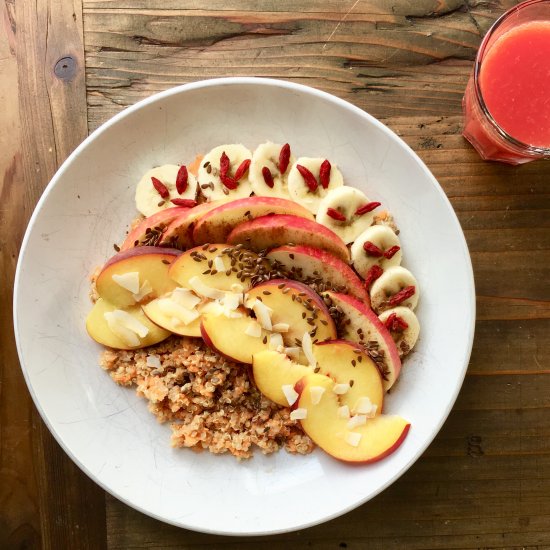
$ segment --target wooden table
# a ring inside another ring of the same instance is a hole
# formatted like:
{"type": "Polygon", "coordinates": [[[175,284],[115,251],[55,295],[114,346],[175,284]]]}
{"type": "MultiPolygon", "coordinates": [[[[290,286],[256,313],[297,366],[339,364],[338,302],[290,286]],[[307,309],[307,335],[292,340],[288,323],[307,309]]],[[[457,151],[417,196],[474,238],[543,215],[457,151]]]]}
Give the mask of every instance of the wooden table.
{"type": "Polygon", "coordinates": [[[550,163],[536,162],[518,168],[483,162],[461,136],[461,99],[480,39],[497,16],[515,1],[387,0],[118,0],[9,0],[1,4],[0,63],[0,166],[2,170],[0,302],[0,548],[94,548],[328,548],[548,548],[550,544],[550,287],[550,163]],[[469,245],[475,271],[478,314],[475,344],[465,383],[446,425],[420,460],[393,486],[361,508],[323,525],[287,535],[239,539],[198,534],[162,524],[139,513],[112,498],[82,474],[57,445],[34,409],[19,367],[11,324],[11,296],[16,259],[27,221],[45,185],[68,154],[92,130],[125,107],[153,93],[186,82],[227,75],[253,75],[279,78],[313,86],[348,100],[382,120],[418,152],[440,182],[458,214],[469,245]]]}

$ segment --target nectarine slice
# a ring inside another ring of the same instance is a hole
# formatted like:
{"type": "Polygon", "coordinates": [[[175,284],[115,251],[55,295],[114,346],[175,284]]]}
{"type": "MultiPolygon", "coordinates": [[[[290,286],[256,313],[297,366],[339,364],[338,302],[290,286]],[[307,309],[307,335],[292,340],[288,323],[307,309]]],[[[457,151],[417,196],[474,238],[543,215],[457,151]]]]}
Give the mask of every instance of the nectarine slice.
{"type": "Polygon", "coordinates": [[[150,289],[146,296],[150,299],[166,293],[174,289],[176,284],[168,275],[169,266],[181,252],[177,250],[150,246],[140,246],[123,251],[110,258],[103,267],[96,280],[96,288],[99,295],[107,301],[118,307],[125,307],[134,305],[142,300],[134,295],[134,293],[117,282],[120,276],[137,273],[140,288],[144,285],[150,289]]]}
{"type": "Polygon", "coordinates": [[[291,215],[276,214],[269,216],[264,216],[239,224],[232,230],[226,240],[231,244],[242,244],[248,248],[257,251],[279,247],[290,243],[318,248],[327,251],[345,262],[349,263],[350,257],[349,251],[344,243],[337,235],[327,228],[311,220],[291,215]]]}

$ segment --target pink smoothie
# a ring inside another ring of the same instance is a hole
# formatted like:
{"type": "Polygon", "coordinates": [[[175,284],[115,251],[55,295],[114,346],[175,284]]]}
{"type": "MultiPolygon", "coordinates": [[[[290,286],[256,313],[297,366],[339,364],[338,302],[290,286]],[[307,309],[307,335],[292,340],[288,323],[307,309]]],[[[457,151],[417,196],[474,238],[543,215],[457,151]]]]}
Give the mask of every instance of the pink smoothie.
{"type": "Polygon", "coordinates": [[[499,37],[486,53],[481,66],[479,80],[482,96],[489,111],[498,125],[511,136],[528,145],[550,148],[550,21],[535,21],[520,25],[499,37]]]}

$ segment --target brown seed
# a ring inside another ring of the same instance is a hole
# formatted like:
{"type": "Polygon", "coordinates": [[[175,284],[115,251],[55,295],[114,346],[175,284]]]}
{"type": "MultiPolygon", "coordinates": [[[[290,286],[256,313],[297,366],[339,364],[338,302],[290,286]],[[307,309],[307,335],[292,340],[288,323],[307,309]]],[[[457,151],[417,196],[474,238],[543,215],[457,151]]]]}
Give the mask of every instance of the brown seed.
{"type": "Polygon", "coordinates": [[[207,270],[205,271],[201,274],[206,275],[211,273],[211,270],[207,270]]]}
{"type": "Polygon", "coordinates": [[[159,207],[163,206],[165,203],[165,202],[163,199],[162,201],[158,201],[160,202],[156,205],[159,207]]]}
{"type": "Polygon", "coordinates": [[[357,363],[356,364],[356,360],[352,360],[351,363],[353,367],[355,367],[357,363]]]}
{"type": "Polygon", "coordinates": [[[320,321],[323,325],[327,326],[328,324],[328,322],[326,320],[322,319],[320,321]]]}
{"type": "Polygon", "coordinates": [[[271,292],[266,290],[261,293],[264,295],[271,295],[271,292]]]}
{"type": "Polygon", "coordinates": [[[212,253],[216,252],[217,251],[217,247],[213,247],[211,248],[210,248],[209,252],[212,253]]]}
{"type": "Polygon", "coordinates": [[[120,247],[115,243],[113,246],[113,247],[117,253],[118,252],[120,251],[120,247]]]}
{"type": "Polygon", "coordinates": [[[316,367],[314,370],[314,373],[318,373],[320,371],[320,367],[316,367]]]}
{"type": "Polygon", "coordinates": [[[223,186],[222,190],[225,195],[228,195],[229,193],[228,189],[224,187],[223,186]]]}
{"type": "Polygon", "coordinates": [[[171,264],[170,263],[168,260],[164,259],[162,261],[163,264],[167,265],[171,264]]]}
{"type": "Polygon", "coordinates": [[[263,340],[263,344],[266,344],[267,342],[267,336],[268,335],[264,336],[263,340]]]}
{"type": "Polygon", "coordinates": [[[289,254],[290,259],[294,260],[295,258],[294,254],[289,254]]]}
{"type": "Polygon", "coordinates": [[[214,275],[218,273],[219,272],[215,269],[212,269],[211,274],[212,275],[214,275]]]}
{"type": "Polygon", "coordinates": [[[354,383],[354,380],[353,379],[349,381],[349,386],[352,387],[353,387],[354,383]]]}

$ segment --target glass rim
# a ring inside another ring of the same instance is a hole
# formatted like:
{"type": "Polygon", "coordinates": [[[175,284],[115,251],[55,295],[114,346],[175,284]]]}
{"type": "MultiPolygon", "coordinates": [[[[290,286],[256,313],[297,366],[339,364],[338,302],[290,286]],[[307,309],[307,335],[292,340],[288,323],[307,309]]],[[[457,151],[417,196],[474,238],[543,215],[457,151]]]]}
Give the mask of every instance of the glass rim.
{"type": "Polygon", "coordinates": [[[474,88],[477,100],[484,115],[501,137],[517,148],[534,156],[550,156],[550,148],[533,146],[525,143],[513,137],[501,127],[491,114],[483,98],[480,83],[480,74],[482,62],[488,43],[498,29],[509,17],[526,8],[538,4],[550,4],[550,0],[528,0],[513,7],[501,15],[488,30],[483,39],[476,55],[474,70],[474,88]]]}

